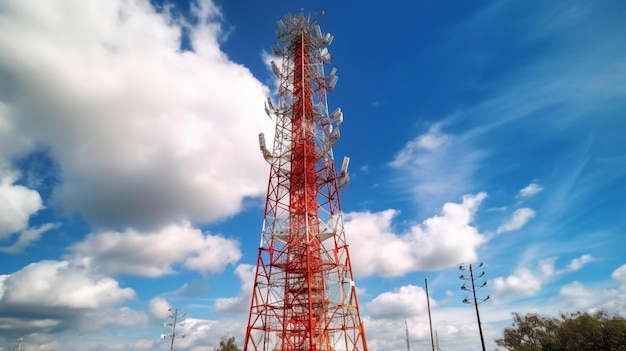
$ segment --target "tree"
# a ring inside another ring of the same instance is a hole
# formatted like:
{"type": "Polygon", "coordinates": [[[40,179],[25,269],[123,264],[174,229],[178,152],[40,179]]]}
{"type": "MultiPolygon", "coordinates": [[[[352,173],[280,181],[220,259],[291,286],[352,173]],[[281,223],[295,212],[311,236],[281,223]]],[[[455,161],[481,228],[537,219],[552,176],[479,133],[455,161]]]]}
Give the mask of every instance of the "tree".
{"type": "Polygon", "coordinates": [[[609,318],[605,312],[600,311],[591,314],[578,312],[570,314],[562,314],[557,318],[546,317],[535,314],[527,314],[523,316],[518,313],[513,313],[513,325],[504,329],[502,338],[496,340],[497,345],[513,351],[558,351],[565,350],[596,351],[600,350],[605,351],[622,350],[626,351],[626,319],[616,315],[609,318]]]}
{"type": "Polygon", "coordinates": [[[218,346],[214,348],[214,351],[240,351],[235,342],[235,338],[234,336],[228,337],[225,336],[220,339],[219,344],[218,346]]]}

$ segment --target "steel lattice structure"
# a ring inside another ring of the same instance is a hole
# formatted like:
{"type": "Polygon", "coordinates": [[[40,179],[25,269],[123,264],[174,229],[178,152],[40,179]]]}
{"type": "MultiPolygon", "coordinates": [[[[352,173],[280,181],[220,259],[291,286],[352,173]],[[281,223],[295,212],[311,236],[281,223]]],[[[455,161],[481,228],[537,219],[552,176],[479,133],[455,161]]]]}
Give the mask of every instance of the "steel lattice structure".
{"type": "Polygon", "coordinates": [[[264,110],[276,119],[275,137],[272,150],[267,149],[263,134],[259,135],[260,147],[264,157],[271,164],[261,241],[243,351],[295,351],[368,350],[361,319],[345,233],[338,190],[348,183],[348,157],[344,158],[340,173],[336,172],[332,149],[339,137],[339,127],[343,120],[343,115],[339,107],[329,114],[326,97],[327,92],[332,90],[337,82],[336,69],[325,75],[324,67],[331,62],[327,47],[334,37],[322,33],[316,19],[301,14],[296,16],[289,14],[279,21],[276,33],[279,42],[272,49],[281,59],[280,67],[272,62],[272,69],[279,79],[278,97],[275,104],[269,98],[264,110]]]}

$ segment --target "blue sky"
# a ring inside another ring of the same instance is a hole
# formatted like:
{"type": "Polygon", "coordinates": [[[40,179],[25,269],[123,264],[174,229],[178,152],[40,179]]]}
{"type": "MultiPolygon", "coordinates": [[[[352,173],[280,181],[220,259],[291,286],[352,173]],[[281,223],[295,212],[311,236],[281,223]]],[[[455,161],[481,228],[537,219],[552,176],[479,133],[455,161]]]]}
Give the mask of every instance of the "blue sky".
{"type": "Polygon", "coordinates": [[[340,82],[328,97],[329,109],[340,106],[345,115],[341,138],[333,150],[337,161],[350,155],[350,182],[341,199],[367,340],[370,350],[404,350],[405,320],[414,350],[430,346],[424,279],[428,279],[433,321],[442,350],[479,350],[480,342],[473,307],[462,303],[458,265],[483,262],[487,286],[478,293],[491,298],[479,307],[488,350],[511,320],[511,312],[559,313],[600,309],[626,315],[625,203],[626,187],[626,22],[626,4],[620,1],[509,1],[435,2],[273,1],[104,1],[54,0],[45,2],[0,0],[0,346],[0,351],[13,350],[22,333],[26,350],[165,350],[169,344],[159,338],[170,307],[188,313],[184,339],[176,340],[176,350],[212,350],[221,336],[232,335],[242,345],[261,227],[269,167],[258,150],[258,131],[271,136],[274,122],[265,115],[262,102],[275,91],[275,79],[268,66],[276,22],[288,12],[326,12],[318,19],[322,29],[335,35],[330,49],[340,82]]]}

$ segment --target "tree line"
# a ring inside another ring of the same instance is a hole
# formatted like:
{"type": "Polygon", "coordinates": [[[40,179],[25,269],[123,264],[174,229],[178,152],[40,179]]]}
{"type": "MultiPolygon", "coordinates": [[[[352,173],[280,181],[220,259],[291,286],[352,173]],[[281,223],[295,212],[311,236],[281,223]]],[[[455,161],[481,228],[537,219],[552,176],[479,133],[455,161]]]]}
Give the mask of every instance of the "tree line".
{"type": "Polygon", "coordinates": [[[567,350],[586,351],[605,351],[626,350],[626,319],[617,315],[609,316],[606,312],[599,311],[591,313],[578,312],[566,314],[561,314],[557,317],[549,317],[531,313],[524,315],[513,313],[513,325],[504,329],[502,337],[495,340],[497,345],[511,351],[563,351],[567,350]]]}

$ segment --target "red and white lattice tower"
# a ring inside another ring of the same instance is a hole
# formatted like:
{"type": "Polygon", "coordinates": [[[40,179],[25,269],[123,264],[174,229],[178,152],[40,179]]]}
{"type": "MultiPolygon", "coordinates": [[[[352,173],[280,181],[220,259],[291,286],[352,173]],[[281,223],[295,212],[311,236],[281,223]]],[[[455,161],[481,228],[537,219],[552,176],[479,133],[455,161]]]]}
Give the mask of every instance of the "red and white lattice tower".
{"type": "Polygon", "coordinates": [[[279,21],[276,33],[279,43],[274,46],[273,52],[282,59],[280,64],[272,63],[272,69],[279,79],[278,99],[275,103],[268,99],[265,111],[276,119],[275,137],[272,150],[267,149],[263,134],[259,135],[261,152],[271,166],[257,266],[243,351],[295,351],[368,350],[359,309],[339,198],[339,189],[348,183],[348,158],[344,158],[340,172],[336,172],[332,150],[339,137],[339,127],[344,118],[339,107],[329,114],[326,98],[327,91],[332,91],[337,81],[336,68],[325,76],[324,67],[331,62],[327,47],[334,37],[322,33],[316,20],[302,13],[297,16],[289,14],[279,21]]]}

